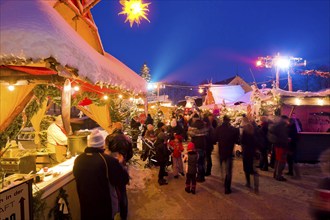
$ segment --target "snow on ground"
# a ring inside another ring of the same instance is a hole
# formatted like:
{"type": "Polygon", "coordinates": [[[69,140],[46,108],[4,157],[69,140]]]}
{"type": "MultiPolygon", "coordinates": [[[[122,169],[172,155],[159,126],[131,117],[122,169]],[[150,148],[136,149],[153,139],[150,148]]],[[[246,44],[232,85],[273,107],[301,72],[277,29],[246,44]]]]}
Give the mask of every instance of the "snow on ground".
{"type": "Polygon", "coordinates": [[[185,178],[174,179],[169,167],[168,185],[163,186],[159,186],[157,182],[158,168],[144,169],[142,164],[136,171],[134,167],[134,177],[131,185],[128,190],[129,208],[129,219],[277,219],[311,219],[310,213],[309,202],[313,195],[313,190],[323,175],[319,164],[299,164],[301,179],[287,177],[288,182],[280,182],[273,179],[273,168],[268,171],[259,171],[260,177],[260,193],[257,195],[251,190],[245,187],[245,181],[241,158],[235,158],[234,163],[232,187],[233,194],[227,195],[224,194],[224,189],[220,174],[219,164],[217,156],[217,152],[213,152],[213,164],[212,175],[206,178],[205,183],[197,183],[197,191],[196,195],[189,194],[184,191],[185,183],[185,178]]]}
{"type": "Polygon", "coordinates": [[[130,182],[128,186],[127,185],[127,189],[132,191],[133,192],[137,192],[145,189],[147,185],[151,180],[153,176],[151,169],[145,169],[144,166],[145,162],[139,160],[139,155],[135,154],[132,159],[133,162],[128,166],[128,170],[130,178],[130,182]]]}

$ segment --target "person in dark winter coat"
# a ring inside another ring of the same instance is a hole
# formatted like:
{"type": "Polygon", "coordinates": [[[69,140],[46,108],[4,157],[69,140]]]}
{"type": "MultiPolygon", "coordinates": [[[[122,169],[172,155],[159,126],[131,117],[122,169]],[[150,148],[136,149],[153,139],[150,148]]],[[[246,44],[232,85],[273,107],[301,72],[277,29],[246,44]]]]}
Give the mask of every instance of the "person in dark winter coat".
{"type": "Polygon", "coordinates": [[[267,119],[264,115],[261,119],[261,125],[260,123],[259,133],[261,138],[260,142],[260,152],[261,154],[259,166],[261,171],[268,171],[268,165],[269,167],[268,158],[268,152],[270,149],[270,143],[267,136],[268,132],[268,128],[269,124],[267,119]]]}
{"type": "Polygon", "coordinates": [[[246,186],[250,188],[251,187],[250,180],[250,175],[253,175],[254,179],[254,189],[256,193],[259,191],[259,176],[257,172],[254,167],[254,160],[256,152],[256,136],[255,138],[256,133],[255,129],[247,117],[243,117],[241,125],[242,132],[241,133],[240,141],[242,146],[243,154],[243,169],[245,174],[246,180],[246,186]]]}
{"type": "Polygon", "coordinates": [[[187,161],[186,172],[186,185],[185,190],[188,194],[189,193],[195,194],[196,190],[196,178],[197,170],[198,158],[198,154],[195,150],[195,147],[193,143],[191,142],[189,142],[187,148],[187,153],[183,159],[186,163],[187,161]]]}
{"type": "Polygon", "coordinates": [[[294,174],[298,177],[300,176],[300,174],[297,166],[295,165],[296,161],[296,147],[298,138],[298,134],[297,127],[295,123],[294,119],[290,119],[289,130],[289,144],[287,158],[288,167],[289,171],[285,174],[288,175],[293,176],[294,174]],[[295,170],[295,173],[294,172],[295,170]]]}
{"type": "Polygon", "coordinates": [[[118,213],[118,200],[116,192],[116,188],[124,186],[128,183],[129,179],[128,173],[123,169],[118,160],[108,155],[104,154],[104,145],[105,143],[102,135],[96,130],[90,134],[85,152],[77,157],[75,160],[73,168],[73,175],[75,176],[80,204],[81,216],[81,220],[100,219],[114,219],[115,214],[118,213]]]}
{"type": "Polygon", "coordinates": [[[201,119],[197,118],[191,125],[188,129],[188,134],[191,138],[191,142],[194,143],[195,149],[199,156],[198,162],[197,179],[198,182],[204,182],[205,180],[205,159],[206,141],[206,137],[208,133],[208,128],[205,127],[204,123],[201,119]]]}
{"type": "Polygon", "coordinates": [[[216,129],[216,128],[218,124],[213,114],[210,114],[207,116],[211,126],[214,128],[212,129],[216,129]]]}
{"type": "Polygon", "coordinates": [[[149,124],[153,125],[154,121],[150,114],[148,114],[146,119],[145,124],[147,126],[149,124]]]}
{"type": "Polygon", "coordinates": [[[279,181],[286,181],[282,174],[286,164],[287,155],[289,144],[289,133],[288,129],[289,121],[288,117],[284,115],[275,123],[271,126],[269,128],[268,137],[270,141],[274,146],[275,152],[275,157],[274,178],[279,181]]]}
{"type": "Polygon", "coordinates": [[[232,169],[233,163],[233,150],[235,143],[237,143],[239,139],[239,129],[236,128],[230,125],[230,119],[226,114],[223,118],[223,122],[221,126],[217,127],[216,131],[215,132],[215,141],[218,142],[219,152],[220,163],[221,169],[222,171],[222,163],[225,163],[225,168],[226,174],[224,184],[225,190],[225,194],[230,194],[231,192],[232,169]]]}
{"type": "Polygon", "coordinates": [[[111,153],[115,153],[116,152],[120,154],[124,157],[124,161],[127,162],[133,157],[133,153],[132,144],[131,140],[123,133],[123,129],[122,124],[123,123],[117,122],[114,124],[114,128],[115,128],[111,134],[107,136],[105,141],[106,147],[111,153]]]}
{"type": "Polygon", "coordinates": [[[136,115],[135,114],[131,120],[130,126],[131,130],[132,143],[133,147],[133,148],[137,148],[137,140],[140,133],[139,127],[140,129],[141,124],[138,119],[138,116],[136,115]]]}
{"type": "MultiPolygon", "coordinates": [[[[130,139],[123,133],[122,128],[123,130],[122,123],[118,122],[117,121],[114,125],[114,130],[111,134],[107,136],[105,142],[106,146],[106,150],[105,153],[119,160],[122,166],[127,170],[126,163],[132,158],[133,154],[132,143],[130,139]]],[[[121,219],[123,220],[127,219],[128,206],[128,202],[126,190],[126,185],[121,185],[121,187],[117,187],[117,191],[119,203],[120,213],[121,219]]]]}
{"type": "Polygon", "coordinates": [[[205,116],[204,119],[205,125],[208,130],[208,132],[206,136],[206,140],[205,157],[206,169],[205,176],[209,176],[211,175],[212,163],[212,157],[211,157],[213,149],[214,149],[214,141],[213,135],[214,137],[214,131],[215,131],[211,123],[210,122],[209,117],[205,116]]]}
{"type": "Polygon", "coordinates": [[[171,152],[169,150],[167,146],[167,136],[165,133],[165,131],[166,127],[164,123],[160,122],[157,124],[158,130],[156,131],[157,135],[157,138],[155,144],[156,154],[156,158],[157,162],[160,167],[158,177],[158,181],[159,185],[164,185],[168,184],[166,180],[164,178],[167,174],[165,168],[166,170],[166,165],[169,160],[169,156],[171,152]]]}

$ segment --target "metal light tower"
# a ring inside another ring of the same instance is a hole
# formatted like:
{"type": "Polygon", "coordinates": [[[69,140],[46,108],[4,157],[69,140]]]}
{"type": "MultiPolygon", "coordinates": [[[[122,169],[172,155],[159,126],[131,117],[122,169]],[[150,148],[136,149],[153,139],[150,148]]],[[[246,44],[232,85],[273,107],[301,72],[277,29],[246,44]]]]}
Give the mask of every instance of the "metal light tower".
{"type": "Polygon", "coordinates": [[[288,78],[288,90],[292,92],[292,78],[290,74],[291,67],[292,68],[296,66],[306,66],[306,61],[301,58],[282,56],[281,57],[279,53],[275,56],[258,57],[256,64],[257,67],[271,68],[275,67],[276,69],[276,88],[279,88],[280,84],[279,75],[281,69],[286,70],[287,70],[288,78]]]}

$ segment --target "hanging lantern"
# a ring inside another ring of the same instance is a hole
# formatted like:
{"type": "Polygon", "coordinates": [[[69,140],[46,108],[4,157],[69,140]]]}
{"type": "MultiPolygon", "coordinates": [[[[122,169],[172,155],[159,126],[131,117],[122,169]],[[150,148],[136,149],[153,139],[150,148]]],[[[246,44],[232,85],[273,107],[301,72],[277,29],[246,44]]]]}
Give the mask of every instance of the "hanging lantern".
{"type": "Polygon", "coordinates": [[[122,7],[122,11],[118,14],[120,15],[121,14],[127,15],[125,22],[125,24],[128,20],[131,28],[133,26],[134,22],[138,25],[140,24],[142,18],[150,22],[150,21],[147,17],[147,12],[149,11],[148,6],[152,3],[143,3],[142,0],[120,0],[120,4],[124,7],[122,7]]]}

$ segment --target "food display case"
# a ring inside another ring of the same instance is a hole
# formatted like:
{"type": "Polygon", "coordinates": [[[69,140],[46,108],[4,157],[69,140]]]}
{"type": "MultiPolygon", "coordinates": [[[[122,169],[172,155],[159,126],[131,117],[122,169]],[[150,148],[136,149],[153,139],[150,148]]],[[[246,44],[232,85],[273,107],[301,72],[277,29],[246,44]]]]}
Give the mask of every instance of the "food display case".
{"type": "Polygon", "coordinates": [[[23,150],[16,148],[12,149],[9,149],[3,156],[0,161],[1,167],[7,175],[8,174],[12,174],[17,173],[26,174],[31,172],[31,170],[34,174],[36,171],[36,156],[35,151],[31,150],[23,150]]]}

